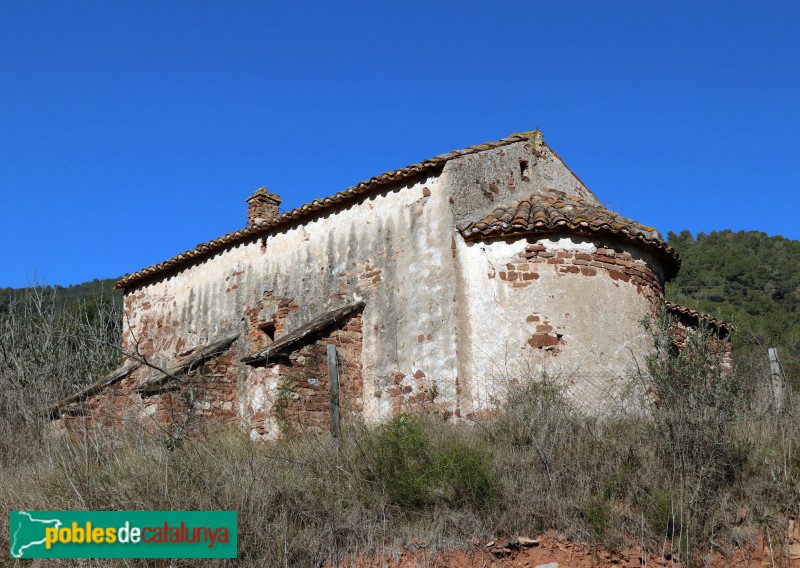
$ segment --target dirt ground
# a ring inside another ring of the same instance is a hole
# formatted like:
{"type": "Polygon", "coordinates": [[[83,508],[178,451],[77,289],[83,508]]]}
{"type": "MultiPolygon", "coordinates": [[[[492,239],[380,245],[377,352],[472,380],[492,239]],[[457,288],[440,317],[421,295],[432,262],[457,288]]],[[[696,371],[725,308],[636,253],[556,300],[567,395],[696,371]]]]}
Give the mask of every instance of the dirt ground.
{"type": "MultiPolygon", "coordinates": [[[[605,567],[628,568],[652,567],[687,568],[680,560],[670,556],[668,545],[666,553],[649,554],[643,559],[639,549],[631,549],[616,553],[595,549],[572,542],[555,532],[549,532],[534,538],[522,538],[510,540],[499,540],[475,546],[467,552],[458,551],[431,555],[424,543],[413,544],[403,551],[400,556],[363,558],[354,563],[344,563],[362,568],[492,568],[601,568],[605,567]]],[[[714,568],[743,567],[750,568],[800,568],[800,529],[792,525],[790,529],[792,536],[783,550],[770,549],[769,543],[760,535],[755,538],[755,545],[746,549],[736,550],[726,556],[716,551],[711,557],[694,559],[693,565],[714,568]]]]}

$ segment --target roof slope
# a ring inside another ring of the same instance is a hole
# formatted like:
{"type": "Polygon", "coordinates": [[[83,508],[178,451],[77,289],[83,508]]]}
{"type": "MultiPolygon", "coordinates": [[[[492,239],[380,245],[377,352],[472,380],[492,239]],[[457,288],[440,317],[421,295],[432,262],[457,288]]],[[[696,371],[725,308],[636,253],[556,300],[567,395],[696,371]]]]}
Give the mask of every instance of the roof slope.
{"type": "Polygon", "coordinates": [[[729,322],[702,313],[666,300],[665,305],[667,312],[687,324],[693,326],[698,326],[701,322],[710,328],[716,330],[721,333],[723,337],[727,337],[735,329],[734,325],[729,322]]]}
{"type": "Polygon", "coordinates": [[[132,362],[114,370],[92,383],[76,392],[50,404],[45,407],[45,413],[51,416],[62,413],[78,413],[82,411],[80,403],[87,398],[103,390],[109,386],[120,381],[129,375],[141,366],[141,362],[132,362]]]}
{"type": "Polygon", "coordinates": [[[448,161],[459,157],[505,146],[519,142],[534,139],[539,132],[535,130],[528,132],[515,134],[500,140],[446,153],[403,168],[381,174],[361,182],[330,197],[316,199],[263,223],[232,232],[205,243],[200,243],[194,248],[165,261],[145,268],[123,277],[117,281],[115,288],[126,288],[156,275],[217,251],[233,243],[239,242],[270,231],[275,228],[313,215],[317,212],[331,207],[337,204],[393,183],[411,178],[443,168],[448,161]]]}
{"type": "Polygon", "coordinates": [[[595,205],[579,197],[551,189],[545,194],[538,193],[526,198],[498,206],[490,215],[469,224],[461,230],[463,236],[468,239],[503,236],[508,234],[529,233],[550,234],[560,232],[573,232],[581,234],[603,234],[638,242],[655,251],[665,259],[668,279],[676,274],[680,264],[679,254],[662,240],[657,230],[626,218],[601,206],[595,205]]]}
{"type": "Polygon", "coordinates": [[[169,383],[181,375],[185,375],[201,366],[207,361],[214,358],[228,350],[239,337],[238,332],[215,340],[190,356],[172,365],[166,370],[159,370],[153,375],[142,381],[136,386],[135,390],[146,395],[151,395],[168,387],[169,383]]]}

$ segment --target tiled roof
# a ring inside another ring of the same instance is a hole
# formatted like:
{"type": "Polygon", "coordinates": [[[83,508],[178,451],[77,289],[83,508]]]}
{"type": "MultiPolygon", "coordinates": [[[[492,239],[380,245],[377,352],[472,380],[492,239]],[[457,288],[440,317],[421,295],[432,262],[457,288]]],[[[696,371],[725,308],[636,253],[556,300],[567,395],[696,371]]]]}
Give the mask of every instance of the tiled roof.
{"type": "Polygon", "coordinates": [[[713,318],[700,312],[690,309],[666,300],[665,305],[667,312],[681,318],[685,318],[696,324],[701,321],[710,327],[718,330],[727,335],[734,330],[734,325],[721,319],[713,318]]]}
{"type": "Polygon", "coordinates": [[[573,232],[587,234],[605,234],[638,242],[656,251],[665,259],[668,279],[676,274],[680,264],[679,254],[663,241],[656,230],[626,218],[603,207],[591,204],[579,197],[555,190],[547,190],[543,193],[537,193],[523,199],[498,206],[490,215],[469,224],[460,231],[466,239],[478,239],[484,237],[493,237],[517,233],[536,233],[549,234],[563,232],[573,232]]]}
{"type": "Polygon", "coordinates": [[[132,274],[126,275],[117,281],[114,288],[126,288],[145,279],[221,249],[233,243],[245,240],[259,234],[268,232],[277,227],[293,221],[304,219],[334,205],[393,183],[417,176],[443,167],[449,160],[463,156],[505,146],[522,141],[535,139],[538,130],[513,135],[495,142],[491,142],[443,154],[406,167],[378,175],[328,197],[316,199],[301,206],[255,226],[250,226],[227,234],[205,243],[200,243],[194,248],[165,261],[140,270],[132,274]]]}

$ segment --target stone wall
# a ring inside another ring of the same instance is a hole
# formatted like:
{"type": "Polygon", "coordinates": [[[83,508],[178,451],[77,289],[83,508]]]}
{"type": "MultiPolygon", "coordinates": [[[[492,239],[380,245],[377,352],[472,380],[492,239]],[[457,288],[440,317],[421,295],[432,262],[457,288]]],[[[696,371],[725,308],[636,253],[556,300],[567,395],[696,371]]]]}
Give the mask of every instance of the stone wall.
{"type": "Polygon", "coordinates": [[[142,426],[147,430],[167,438],[173,438],[203,425],[204,418],[213,416],[216,423],[239,424],[236,376],[238,358],[232,348],[206,361],[171,379],[167,378],[154,388],[142,389],[144,380],[160,373],[146,365],[141,367],[121,380],[86,398],[56,417],[52,424],[53,429],[60,430],[88,427],[97,436],[114,435],[127,425],[142,426]]]}
{"type": "Polygon", "coordinates": [[[361,365],[362,357],[362,315],[358,314],[345,321],[344,325],[305,338],[288,352],[271,357],[265,363],[259,363],[250,376],[252,397],[250,407],[244,410],[250,414],[250,439],[272,438],[278,435],[292,435],[298,433],[327,431],[330,427],[329,382],[327,356],[327,345],[336,345],[340,388],[339,393],[341,421],[362,419],[364,404],[364,383],[361,365]],[[272,406],[260,402],[268,391],[275,393],[272,406]]]}
{"type": "Polygon", "coordinates": [[[687,346],[687,342],[694,336],[701,334],[707,335],[704,341],[708,341],[709,355],[713,360],[717,360],[725,372],[731,371],[733,363],[732,354],[732,345],[727,330],[721,330],[695,318],[679,317],[675,318],[670,327],[669,334],[676,354],[687,346]]]}
{"type": "Polygon", "coordinates": [[[530,236],[479,242],[458,241],[457,249],[461,270],[460,289],[460,377],[463,394],[462,412],[483,412],[501,402],[510,385],[545,374],[562,381],[574,397],[588,408],[598,409],[619,393],[627,379],[644,366],[646,356],[652,348],[652,339],[642,323],[645,317],[657,315],[663,300],[663,281],[658,262],[650,253],[624,242],[595,237],[542,237],[530,236]]]}
{"type": "MultiPolygon", "coordinates": [[[[337,208],[301,224],[287,226],[268,235],[241,243],[153,280],[126,290],[124,348],[163,366],[222,335],[237,332],[242,334],[236,348],[241,357],[256,351],[320,314],[357,300],[364,300],[361,367],[364,386],[363,415],[368,422],[383,421],[397,409],[388,390],[401,382],[401,390],[413,383],[415,396],[429,385],[414,376],[420,372],[436,381],[440,400],[451,409],[456,406],[455,373],[456,365],[454,297],[455,266],[450,247],[453,225],[448,196],[440,178],[428,178],[404,183],[337,208]]],[[[229,371],[229,380],[237,382],[238,410],[243,426],[248,427],[253,402],[263,406],[262,413],[268,414],[280,390],[277,381],[268,382],[266,392],[253,392],[252,368],[240,363],[229,371]]]]}
{"type": "Polygon", "coordinates": [[[538,194],[546,194],[550,188],[579,197],[594,205],[603,205],[600,201],[547,145],[534,139],[494,150],[464,156],[449,162],[445,170],[453,199],[453,214],[456,227],[462,227],[491,213],[496,206],[538,194]]]}
{"type": "MultiPolygon", "coordinates": [[[[559,274],[580,274],[587,277],[597,276],[598,272],[606,274],[613,281],[630,283],[634,285],[638,294],[644,295],[650,304],[653,314],[660,308],[663,298],[663,284],[654,270],[645,262],[634,257],[631,252],[618,245],[617,248],[589,247],[585,252],[580,249],[572,250],[553,250],[554,247],[538,242],[526,246],[523,252],[496,273],[500,280],[507,281],[514,288],[531,286],[539,277],[539,269],[545,270],[547,264],[559,274]]],[[[587,282],[587,286],[591,286],[591,282],[587,282]]]]}

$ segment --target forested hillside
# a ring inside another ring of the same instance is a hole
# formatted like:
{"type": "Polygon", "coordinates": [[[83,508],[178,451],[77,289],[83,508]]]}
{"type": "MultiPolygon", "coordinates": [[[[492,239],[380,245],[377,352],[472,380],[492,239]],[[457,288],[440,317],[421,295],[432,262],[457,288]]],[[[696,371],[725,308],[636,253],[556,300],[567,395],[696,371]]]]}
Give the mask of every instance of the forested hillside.
{"type": "Polygon", "coordinates": [[[800,242],[756,231],[736,232],[725,230],[708,234],[700,233],[695,237],[688,231],[683,231],[678,235],[669,232],[668,242],[680,253],[682,260],[680,272],[676,279],[667,285],[667,299],[733,323],[736,327],[734,338],[735,353],[740,364],[763,362],[767,347],[778,347],[784,365],[797,366],[800,340],[800,242]]]}
{"type": "Polygon", "coordinates": [[[43,292],[51,295],[53,300],[58,308],[63,308],[70,312],[85,310],[92,316],[97,312],[98,303],[121,302],[122,294],[121,290],[112,290],[116,279],[96,279],[89,282],[67,286],[35,286],[31,288],[14,289],[10,288],[0,288],[0,314],[8,313],[10,301],[20,300],[35,291],[39,293],[43,292]]]}

